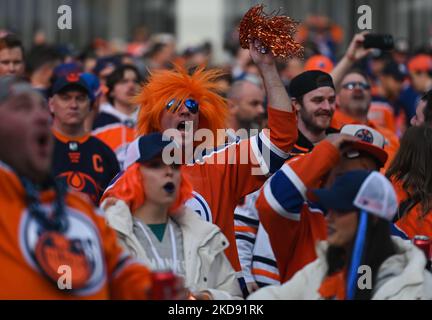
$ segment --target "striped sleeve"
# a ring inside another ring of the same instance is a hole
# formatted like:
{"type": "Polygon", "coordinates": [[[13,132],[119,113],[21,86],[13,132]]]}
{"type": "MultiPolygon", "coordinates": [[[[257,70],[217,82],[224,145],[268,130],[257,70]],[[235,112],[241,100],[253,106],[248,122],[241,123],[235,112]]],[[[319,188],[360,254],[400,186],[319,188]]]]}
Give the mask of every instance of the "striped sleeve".
{"type": "MultiPolygon", "coordinates": [[[[309,154],[289,160],[266,182],[261,192],[266,204],[270,207],[273,212],[285,218],[296,221],[300,221],[300,214],[303,204],[307,201],[306,194],[307,189],[318,187],[322,178],[338,160],[339,155],[337,149],[327,141],[323,141],[315,147],[315,149],[309,154]]],[[[261,212],[264,208],[257,208],[261,212]]]]}
{"type": "Polygon", "coordinates": [[[255,245],[255,241],[259,224],[258,215],[255,206],[255,202],[258,195],[258,191],[246,196],[243,205],[238,205],[235,210],[234,218],[236,243],[241,266],[243,275],[247,283],[254,281],[251,271],[253,251],[255,245]]]}
{"type": "Polygon", "coordinates": [[[269,108],[269,129],[264,129],[257,135],[251,138],[250,141],[251,148],[254,155],[257,160],[262,172],[266,175],[276,172],[289,157],[289,152],[297,139],[297,130],[295,113],[285,112],[271,108],[269,108]]]}
{"type": "Polygon", "coordinates": [[[253,253],[252,264],[252,274],[254,279],[258,286],[262,287],[268,285],[280,284],[280,277],[278,268],[275,256],[270,243],[270,240],[267,233],[262,224],[259,225],[259,226],[255,244],[253,253]]]}

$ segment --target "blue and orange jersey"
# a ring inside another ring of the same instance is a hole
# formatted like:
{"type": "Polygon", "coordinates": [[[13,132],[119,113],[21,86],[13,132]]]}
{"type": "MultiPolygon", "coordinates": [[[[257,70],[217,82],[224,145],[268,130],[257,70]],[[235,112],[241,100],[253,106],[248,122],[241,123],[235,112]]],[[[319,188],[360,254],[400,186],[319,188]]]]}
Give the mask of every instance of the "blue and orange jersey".
{"type": "Polygon", "coordinates": [[[136,138],[136,125],[138,110],[131,115],[126,115],[118,111],[112,106],[108,104],[103,104],[100,109],[100,112],[94,121],[92,134],[102,141],[112,149],[116,155],[121,168],[123,168],[123,164],[125,159],[127,146],[131,142],[136,138]]]}
{"type": "MultiPolygon", "coordinates": [[[[30,209],[27,202],[26,191],[20,179],[10,167],[0,161],[0,259],[1,263],[0,274],[0,299],[146,299],[152,284],[150,271],[127,255],[118,244],[115,232],[107,226],[105,220],[95,209],[93,204],[85,197],[73,191],[66,193],[64,200],[64,216],[67,222],[67,227],[58,233],[49,232],[41,221],[30,209]],[[61,282],[61,276],[68,272],[64,267],[70,268],[69,272],[71,283],[61,282]],[[49,271],[58,272],[59,281],[49,275],[49,271]]],[[[37,192],[38,198],[47,216],[52,214],[57,195],[51,187],[37,192]]]]}
{"type": "MultiPolygon", "coordinates": [[[[269,238],[264,226],[260,223],[258,214],[255,204],[260,191],[247,195],[244,202],[235,209],[235,229],[237,246],[242,269],[246,282],[255,282],[261,287],[280,283],[280,278],[276,259],[270,244],[269,238]]],[[[292,149],[289,153],[288,159],[307,154],[313,150],[314,144],[307,139],[299,129],[298,134],[298,138],[292,149]]],[[[334,133],[338,131],[330,127],[326,133],[334,133]]]]}
{"type": "Polygon", "coordinates": [[[233,267],[237,272],[241,271],[235,240],[234,223],[234,210],[243,197],[259,189],[265,181],[270,173],[276,171],[284,162],[288,158],[288,154],[297,138],[297,122],[295,113],[282,111],[272,108],[268,108],[268,125],[269,129],[265,129],[258,134],[248,139],[240,140],[222,147],[204,156],[199,160],[191,164],[185,165],[184,170],[185,175],[191,183],[193,188],[193,197],[185,203],[205,220],[217,224],[231,244],[225,252],[233,267]]]}
{"type": "Polygon", "coordinates": [[[234,226],[234,210],[243,197],[259,189],[271,172],[275,172],[284,162],[288,158],[288,154],[297,138],[297,127],[296,116],[294,112],[285,112],[272,108],[268,108],[268,124],[269,130],[265,129],[255,136],[229,145],[204,157],[202,161],[186,167],[185,172],[194,189],[193,197],[186,204],[205,219],[218,225],[230,242],[230,246],[226,250],[226,255],[237,272],[241,270],[236,246],[234,226]]]}
{"type": "Polygon", "coordinates": [[[120,170],[115,154],[108,146],[98,139],[88,134],[79,138],[70,138],[53,129],[53,134],[55,139],[52,171],[55,177],[65,183],[76,191],[86,193],[96,205],[109,183],[120,170]]]}
{"type": "Polygon", "coordinates": [[[299,270],[309,263],[316,259],[315,245],[317,241],[325,240],[327,236],[326,223],[323,210],[315,204],[307,200],[306,193],[307,189],[320,187],[325,176],[339,159],[339,151],[329,142],[325,140],[316,145],[310,154],[300,155],[287,161],[265,184],[262,188],[256,204],[260,220],[268,234],[276,258],[280,276],[282,282],[286,282],[299,270]]]}

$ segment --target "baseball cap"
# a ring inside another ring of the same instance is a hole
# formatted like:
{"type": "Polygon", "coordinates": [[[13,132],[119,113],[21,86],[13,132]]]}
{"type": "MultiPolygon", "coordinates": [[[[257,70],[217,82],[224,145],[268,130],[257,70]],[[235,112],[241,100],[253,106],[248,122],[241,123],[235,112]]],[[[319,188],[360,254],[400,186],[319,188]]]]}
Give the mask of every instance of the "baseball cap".
{"type": "Polygon", "coordinates": [[[305,71],[314,70],[319,70],[324,72],[329,73],[333,70],[334,65],[332,61],[327,57],[323,55],[315,55],[311,57],[305,62],[304,69],[305,71]]]}
{"type": "Polygon", "coordinates": [[[396,80],[401,82],[404,81],[404,80],[407,75],[406,69],[404,65],[403,64],[399,64],[394,61],[389,61],[391,62],[386,63],[382,71],[382,75],[387,75],[392,77],[396,80]]]}
{"type": "Polygon", "coordinates": [[[54,95],[67,88],[72,87],[80,88],[86,92],[90,100],[92,100],[93,96],[92,91],[89,85],[82,75],[83,74],[75,73],[70,73],[68,74],[60,77],[56,79],[52,87],[51,92],[51,96],[54,95]]]}
{"type": "Polygon", "coordinates": [[[352,170],[336,178],[334,183],[329,189],[316,189],[309,191],[308,195],[315,201],[327,210],[332,209],[341,212],[346,212],[356,210],[363,210],[370,214],[386,220],[391,221],[396,213],[398,206],[396,194],[391,182],[384,176],[377,171],[357,170],[352,170]]]}
{"type": "Polygon", "coordinates": [[[334,85],[333,81],[331,77],[328,73],[318,70],[312,70],[306,71],[301,73],[292,79],[289,85],[288,90],[290,97],[298,98],[309,92],[321,87],[330,87],[334,89],[334,85]]]}
{"type": "Polygon", "coordinates": [[[169,138],[158,132],[154,132],[146,135],[141,136],[136,139],[129,144],[126,151],[126,156],[124,164],[124,168],[126,169],[133,164],[137,162],[140,163],[144,163],[152,159],[158,155],[161,154],[164,148],[171,144],[175,147],[177,147],[176,143],[169,138]]]}
{"type": "Polygon", "coordinates": [[[383,167],[386,162],[388,157],[387,152],[383,149],[386,143],[386,141],[383,135],[377,131],[365,125],[355,124],[349,124],[342,127],[340,133],[358,137],[361,141],[357,141],[352,144],[354,150],[350,151],[347,157],[355,157],[359,155],[359,153],[356,154],[356,150],[364,151],[376,158],[383,167]]]}
{"type": "Polygon", "coordinates": [[[432,57],[426,54],[418,54],[413,57],[413,58],[409,60],[408,65],[408,70],[411,72],[425,72],[432,71],[432,57]]]}
{"type": "Polygon", "coordinates": [[[82,78],[86,81],[88,85],[91,90],[92,97],[92,101],[97,98],[102,94],[102,88],[98,77],[95,75],[91,73],[83,73],[82,76],[82,78]]]}
{"type": "Polygon", "coordinates": [[[54,69],[53,73],[56,78],[60,77],[65,76],[71,73],[78,73],[82,72],[81,69],[81,68],[78,64],[73,62],[74,63],[64,63],[57,65],[54,69]]]}
{"type": "Polygon", "coordinates": [[[27,82],[20,78],[16,76],[11,75],[8,75],[0,77],[0,104],[4,102],[13,96],[27,93],[28,94],[36,94],[40,95],[40,93],[36,90],[27,82]]]}

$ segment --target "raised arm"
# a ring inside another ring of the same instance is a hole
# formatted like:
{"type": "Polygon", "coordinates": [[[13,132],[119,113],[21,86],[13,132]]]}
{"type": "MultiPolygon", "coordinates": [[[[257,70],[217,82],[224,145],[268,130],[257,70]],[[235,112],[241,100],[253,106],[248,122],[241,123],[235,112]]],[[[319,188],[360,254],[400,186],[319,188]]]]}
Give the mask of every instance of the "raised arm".
{"type": "Polygon", "coordinates": [[[261,43],[257,40],[251,41],[249,49],[251,57],[261,73],[266,91],[270,108],[288,112],[292,112],[291,102],[276,67],[275,58],[271,52],[269,52],[267,48],[263,47],[261,43]]]}
{"type": "Polygon", "coordinates": [[[331,73],[335,87],[338,89],[342,80],[344,76],[355,63],[368,55],[373,49],[367,49],[363,48],[364,37],[368,32],[364,32],[355,35],[351,41],[349,46],[347,50],[342,58],[339,62],[334,68],[331,73]]]}

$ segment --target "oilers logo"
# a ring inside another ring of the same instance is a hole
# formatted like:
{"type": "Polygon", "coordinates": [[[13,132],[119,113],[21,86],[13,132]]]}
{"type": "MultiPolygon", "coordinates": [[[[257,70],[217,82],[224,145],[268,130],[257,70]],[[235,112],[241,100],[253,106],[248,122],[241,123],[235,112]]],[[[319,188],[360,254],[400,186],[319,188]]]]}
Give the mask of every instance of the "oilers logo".
{"type": "Polygon", "coordinates": [[[193,197],[187,201],[186,201],[185,205],[189,208],[195,212],[204,220],[208,222],[213,222],[213,220],[212,213],[208,204],[204,198],[198,193],[194,191],[193,192],[193,197]]]}
{"type": "MultiPolygon", "coordinates": [[[[91,295],[99,291],[105,283],[107,278],[107,272],[100,239],[99,234],[95,226],[91,220],[79,211],[70,207],[66,207],[67,212],[66,216],[68,220],[68,230],[64,233],[45,230],[33,216],[26,210],[23,215],[20,225],[20,246],[26,261],[30,264],[32,268],[41,273],[53,281],[53,285],[57,286],[57,282],[62,274],[58,272],[59,268],[63,266],[69,267],[71,271],[71,280],[72,286],[69,290],[74,294],[81,296],[91,295]]],[[[52,206],[44,206],[44,210],[51,210],[52,206]]]]}
{"type": "Polygon", "coordinates": [[[372,144],[373,142],[374,141],[372,132],[366,129],[359,129],[355,134],[355,136],[359,138],[363,141],[372,144]]]}

